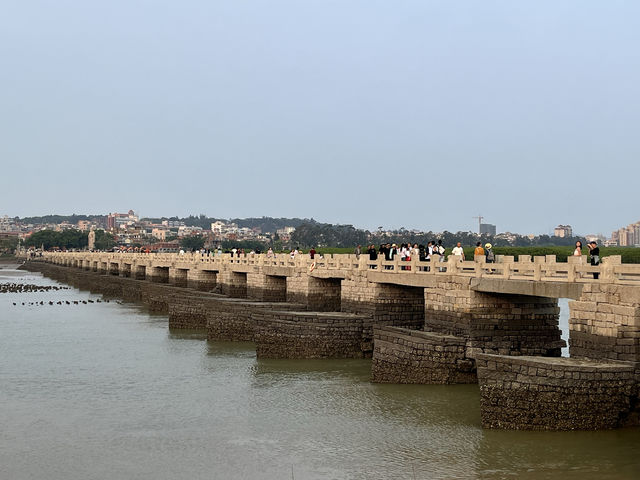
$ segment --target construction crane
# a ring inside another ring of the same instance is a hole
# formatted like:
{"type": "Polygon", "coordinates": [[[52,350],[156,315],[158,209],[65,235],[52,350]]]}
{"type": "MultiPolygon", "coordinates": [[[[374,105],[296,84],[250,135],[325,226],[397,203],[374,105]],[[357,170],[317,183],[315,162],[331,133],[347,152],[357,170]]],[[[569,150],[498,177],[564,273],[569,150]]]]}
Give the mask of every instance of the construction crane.
{"type": "Polygon", "coordinates": [[[478,219],[478,223],[479,227],[478,229],[478,233],[481,234],[481,228],[482,220],[485,218],[480,214],[477,216],[475,216],[471,218],[478,219]]]}

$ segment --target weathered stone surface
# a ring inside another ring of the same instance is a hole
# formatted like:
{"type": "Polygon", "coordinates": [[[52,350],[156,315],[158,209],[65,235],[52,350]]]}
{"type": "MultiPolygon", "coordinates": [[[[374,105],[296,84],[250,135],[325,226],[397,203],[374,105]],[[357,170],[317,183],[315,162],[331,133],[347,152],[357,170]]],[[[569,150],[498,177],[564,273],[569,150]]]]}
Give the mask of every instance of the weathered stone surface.
{"type": "Polygon", "coordinates": [[[477,370],[481,396],[481,413],[482,423],[485,428],[536,430],[586,430],[609,429],[637,422],[637,384],[634,377],[634,365],[621,363],[601,363],[593,361],[562,358],[521,357],[481,354],[476,356],[477,370]]]}
{"type": "Polygon", "coordinates": [[[361,358],[365,355],[362,349],[363,316],[339,312],[297,312],[275,311],[260,311],[252,315],[256,322],[256,350],[258,358],[361,358]]]}
{"type": "Polygon", "coordinates": [[[464,338],[394,327],[374,327],[374,348],[372,366],[372,381],[380,383],[444,384],[467,383],[476,383],[475,363],[473,359],[466,357],[466,342],[464,338]]]}
{"type": "Polygon", "coordinates": [[[636,292],[637,288],[620,285],[603,284],[601,285],[585,285],[580,299],[569,303],[570,311],[569,325],[570,329],[570,356],[577,358],[588,358],[640,362],[640,299],[636,292]]]}
{"type": "Polygon", "coordinates": [[[468,345],[474,352],[513,355],[561,356],[561,348],[565,345],[558,327],[559,309],[556,299],[551,298],[495,293],[483,293],[470,290],[471,278],[449,276],[441,278],[441,283],[425,289],[425,331],[429,331],[462,337],[470,340],[468,345]]]}
{"type": "Polygon", "coordinates": [[[260,273],[247,273],[247,297],[253,299],[268,302],[285,302],[287,296],[286,281],[286,277],[282,276],[267,275],[260,273]]]}
{"type": "Polygon", "coordinates": [[[236,298],[247,298],[247,272],[224,271],[219,274],[221,293],[228,296],[236,298]]]}
{"type": "Polygon", "coordinates": [[[253,315],[262,311],[277,310],[283,311],[290,310],[301,311],[305,309],[305,305],[279,302],[261,302],[224,298],[216,301],[212,307],[206,311],[207,325],[207,339],[215,341],[254,341],[256,332],[256,321],[253,315]]]}

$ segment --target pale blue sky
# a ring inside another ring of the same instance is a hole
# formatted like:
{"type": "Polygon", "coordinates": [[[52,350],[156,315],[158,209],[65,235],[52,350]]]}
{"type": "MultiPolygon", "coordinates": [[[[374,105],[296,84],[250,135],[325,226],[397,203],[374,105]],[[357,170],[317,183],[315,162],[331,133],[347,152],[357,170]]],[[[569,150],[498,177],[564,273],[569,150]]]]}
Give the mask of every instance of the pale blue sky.
{"type": "Polygon", "coordinates": [[[475,215],[481,213],[501,231],[545,233],[559,223],[570,223],[578,233],[605,232],[640,219],[639,185],[640,171],[640,2],[626,1],[311,1],[50,1],[4,1],[0,7],[0,157],[2,164],[0,213],[21,216],[54,213],[103,213],[133,209],[146,216],[204,214],[220,217],[298,216],[371,228],[378,226],[458,230],[476,229],[475,215]]]}

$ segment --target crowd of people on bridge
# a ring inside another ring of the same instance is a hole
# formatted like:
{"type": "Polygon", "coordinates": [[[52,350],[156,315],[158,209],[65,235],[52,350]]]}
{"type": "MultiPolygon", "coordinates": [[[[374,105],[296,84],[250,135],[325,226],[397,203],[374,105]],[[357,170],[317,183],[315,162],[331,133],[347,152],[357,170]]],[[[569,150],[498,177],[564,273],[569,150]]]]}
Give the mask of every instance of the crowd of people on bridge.
{"type": "MultiPolygon", "coordinates": [[[[402,261],[409,261],[413,258],[417,258],[421,261],[428,261],[435,260],[443,262],[447,259],[445,255],[446,250],[441,240],[435,241],[427,242],[427,245],[417,244],[403,243],[399,245],[390,243],[382,244],[377,247],[373,244],[368,246],[366,253],[369,255],[370,260],[376,260],[380,257],[383,257],[385,261],[392,261],[397,257],[402,261]]],[[[495,256],[490,243],[486,243],[483,249],[479,241],[474,251],[474,258],[484,256],[489,264],[495,261],[495,256]]],[[[452,249],[451,255],[459,256],[461,261],[465,260],[465,256],[464,249],[459,241],[456,246],[452,249]]],[[[360,246],[358,246],[355,252],[358,257],[360,253],[360,246]]]]}

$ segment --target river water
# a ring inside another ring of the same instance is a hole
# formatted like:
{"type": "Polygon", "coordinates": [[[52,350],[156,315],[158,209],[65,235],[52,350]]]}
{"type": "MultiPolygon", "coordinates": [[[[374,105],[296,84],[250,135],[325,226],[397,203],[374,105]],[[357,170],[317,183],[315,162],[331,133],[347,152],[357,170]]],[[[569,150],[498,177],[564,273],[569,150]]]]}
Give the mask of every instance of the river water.
{"type": "MultiPolygon", "coordinates": [[[[166,316],[151,315],[140,305],[99,302],[100,296],[72,289],[25,293],[0,293],[0,480],[39,479],[393,479],[483,478],[640,479],[640,429],[599,432],[520,432],[483,430],[480,425],[479,394],[476,385],[434,386],[376,385],[369,383],[370,360],[258,360],[252,343],[208,343],[200,335],[169,332],[166,316]]],[[[61,285],[43,276],[0,265],[0,283],[61,285]]]]}

